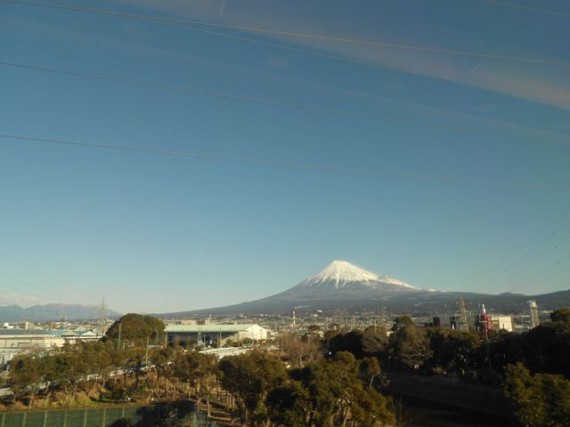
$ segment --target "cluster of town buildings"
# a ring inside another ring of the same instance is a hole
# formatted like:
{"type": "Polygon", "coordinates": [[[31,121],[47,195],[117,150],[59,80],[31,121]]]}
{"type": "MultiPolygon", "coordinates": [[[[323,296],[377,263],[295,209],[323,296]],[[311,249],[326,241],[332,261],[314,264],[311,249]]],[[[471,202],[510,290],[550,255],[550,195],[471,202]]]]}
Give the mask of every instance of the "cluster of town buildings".
{"type": "MultiPolygon", "coordinates": [[[[62,347],[66,343],[86,342],[99,340],[110,323],[106,323],[102,329],[100,322],[76,324],[65,322],[51,323],[47,325],[37,325],[26,322],[12,324],[4,323],[0,329],[0,366],[4,365],[17,355],[29,351],[46,351],[52,348],[62,347]]],[[[178,321],[166,326],[166,340],[171,345],[210,347],[238,346],[255,342],[266,341],[269,337],[269,330],[256,324],[215,324],[205,321],[178,321]]]]}
{"type": "MultiPolygon", "coordinates": [[[[364,329],[371,326],[380,327],[390,330],[391,325],[385,312],[379,313],[362,313],[347,315],[343,313],[325,313],[320,310],[294,310],[288,314],[254,315],[247,317],[242,315],[237,318],[227,317],[209,318],[205,320],[187,319],[166,320],[166,342],[171,345],[194,346],[205,348],[239,347],[272,338],[273,333],[287,332],[297,334],[305,334],[310,327],[322,331],[333,329],[347,331],[354,329],[364,329]]],[[[13,324],[5,323],[0,328],[0,365],[4,365],[17,355],[24,352],[33,350],[44,351],[70,343],[93,341],[100,339],[112,322],[75,322],[62,321],[45,325],[39,325],[26,322],[13,324]]],[[[539,321],[538,307],[531,300],[529,314],[517,317],[510,315],[494,315],[487,313],[483,305],[480,313],[474,316],[470,315],[461,307],[455,315],[446,317],[414,318],[416,324],[421,325],[462,330],[478,329],[485,333],[491,330],[505,330],[509,332],[522,332],[538,325],[539,321]]]]}

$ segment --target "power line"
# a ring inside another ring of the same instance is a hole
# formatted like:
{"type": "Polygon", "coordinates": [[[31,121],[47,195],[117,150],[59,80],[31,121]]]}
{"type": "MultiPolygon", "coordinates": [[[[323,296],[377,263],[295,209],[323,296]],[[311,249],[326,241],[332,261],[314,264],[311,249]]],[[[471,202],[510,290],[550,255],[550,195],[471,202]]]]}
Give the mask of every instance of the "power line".
{"type": "MultiPolygon", "coordinates": [[[[548,234],[547,236],[540,240],[541,241],[526,251],[520,256],[510,263],[504,268],[496,273],[491,277],[487,281],[483,286],[484,287],[493,284],[493,286],[505,282],[513,276],[511,272],[514,267],[525,261],[525,265],[530,265],[545,254],[541,253],[530,260],[527,258],[545,245],[552,236],[556,236],[561,231],[570,224],[568,220],[566,222],[556,228],[553,232],[548,234]],[[502,280],[498,278],[503,277],[502,280]]],[[[561,216],[565,215],[564,212],[561,216]]],[[[562,241],[557,244],[563,243],[562,241]]],[[[547,249],[548,252],[551,249],[547,249]]]]}
{"type": "MultiPolygon", "coordinates": [[[[1,275],[11,280],[17,282],[27,287],[29,289],[25,292],[34,292],[38,295],[43,294],[42,298],[45,298],[47,296],[52,299],[52,301],[61,301],[61,295],[52,292],[44,289],[38,286],[33,285],[18,278],[7,274],[8,273],[0,272],[0,276],[1,275]]],[[[5,282],[0,282],[0,283],[17,291],[22,291],[22,288],[17,286],[11,285],[5,282]]]]}
{"type": "Polygon", "coordinates": [[[570,260],[570,255],[568,255],[548,265],[541,270],[532,275],[533,281],[540,281],[544,282],[548,279],[552,280],[550,279],[557,277],[562,274],[566,270],[557,271],[554,269],[565,265],[568,260],[570,260]],[[549,274],[543,275],[548,272],[549,274]]]}
{"type": "Polygon", "coordinates": [[[446,129],[465,132],[485,134],[491,134],[474,128],[467,128],[423,122],[419,122],[407,120],[381,115],[357,113],[345,110],[340,110],[263,98],[252,97],[219,92],[206,91],[162,84],[145,81],[121,78],[88,73],[79,72],[34,65],[0,61],[0,66],[30,70],[94,80],[103,81],[120,84],[132,85],[180,93],[192,96],[200,96],[217,98],[235,101],[266,105],[282,108],[335,115],[340,116],[383,122],[395,125],[418,127],[425,127],[441,129],[446,129]]]}
{"type": "Polygon", "coordinates": [[[341,37],[335,37],[295,32],[284,31],[242,26],[236,26],[199,21],[189,21],[193,24],[218,27],[267,35],[280,36],[330,42],[350,44],[362,45],[385,49],[391,49],[424,52],[447,55],[475,57],[506,61],[534,63],[548,65],[570,66],[570,63],[562,61],[545,59],[523,57],[493,54],[461,50],[456,50],[436,48],[423,46],[381,42],[370,40],[341,37]]]}
{"type": "Polygon", "coordinates": [[[370,40],[342,37],[336,37],[320,35],[245,26],[218,23],[196,20],[182,20],[145,15],[79,6],[56,4],[45,4],[16,0],[0,0],[0,2],[18,4],[28,6],[58,9],[113,16],[169,25],[195,25],[233,30],[258,34],[330,42],[361,45],[385,49],[391,49],[457,56],[463,56],[517,62],[569,67],[570,63],[562,61],[536,58],[521,57],[460,50],[454,50],[404,44],[378,42],[370,40]]]}
{"type": "Polygon", "coordinates": [[[548,9],[532,7],[517,4],[513,3],[500,1],[496,0],[478,0],[478,1],[490,4],[506,7],[514,8],[529,11],[560,16],[566,18],[570,18],[570,13],[567,13],[548,9]]]}
{"type": "Polygon", "coordinates": [[[191,27],[187,25],[177,24],[173,22],[156,22],[162,25],[167,25],[188,30],[194,32],[206,34],[231,40],[235,40],[272,48],[276,49],[289,51],[297,53],[311,55],[348,63],[362,65],[373,68],[382,69],[398,70],[397,68],[388,64],[380,64],[355,58],[305,48],[284,45],[259,39],[254,39],[242,36],[195,27],[191,27]]]}
{"type": "Polygon", "coordinates": [[[424,181],[434,181],[439,182],[480,184],[510,187],[516,187],[540,190],[547,190],[566,191],[566,189],[532,183],[516,182],[506,182],[462,179],[452,176],[425,175],[408,173],[364,169],[330,165],[290,162],[275,160],[228,156],[214,155],[198,152],[166,150],[151,148],[115,145],[36,137],[0,133],[0,138],[24,142],[51,144],[129,152],[154,154],[181,157],[194,158],[209,160],[273,166],[296,169],[302,169],[356,174],[368,176],[403,178],[424,181]]]}
{"type": "MultiPolygon", "coordinates": [[[[505,268],[506,262],[503,261],[496,263],[489,269],[488,269],[479,280],[480,284],[479,289],[487,289],[491,284],[495,288],[494,280],[495,280],[511,267],[505,268]]],[[[545,226],[531,236],[527,236],[523,243],[517,245],[520,247],[526,247],[533,243],[537,238],[541,237],[546,233],[550,234],[551,225],[557,223],[566,216],[566,211],[563,211],[545,226]]],[[[540,245],[534,245],[534,248],[539,247],[545,242],[541,241],[540,245]]],[[[525,254],[522,258],[527,256],[529,254],[525,254]]],[[[520,261],[520,257],[518,260],[514,262],[520,261]]]]}
{"type": "MultiPolygon", "coordinates": [[[[570,235],[566,236],[568,237],[563,237],[561,240],[553,242],[552,246],[547,247],[547,248],[532,259],[525,262],[525,265],[530,265],[535,263],[539,260],[543,258],[547,255],[553,252],[556,252],[559,248],[564,246],[570,239],[570,235]]],[[[543,269],[537,273],[526,275],[525,278],[528,281],[533,280],[535,277],[540,276],[546,271],[565,263],[570,257],[570,255],[559,259],[543,269]]],[[[556,236],[559,230],[552,236],[556,236]]],[[[514,276],[512,273],[510,277],[514,276]]],[[[520,275],[520,269],[519,272],[520,275]]]]}
{"type": "Polygon", "coordinates": [[[454,177],[448,177],[429,175],[419,175],[394,172],[375,171],[356,168],[316,164],[288,162],[274,160],[227,156],[212,155],[207,153],[183,151],[166,150],[150,148],[114,145],[45,138],[40,138],[17,135],[0,134],[0,138],[39,143],[55,144],[120,151],[154,154],[171,156],[197,158],[209,160],[233,162],[275,166],[298,169],[312,169],[325,171],[354,173],[363,175],[378,176],[403,177],[415,179],[441,181],[454,181],[454,177]]]}
{"type": "Polygon", "coordinates": [[[563,270],[562,270],[553,276],[550,277],[550,280],[554,280],[559,278],[561,276],[566,274],[567,276],[567,285],[570,290],[570,280],[568,280],[568,277],[570,277],[570,268],[567,269],[563,270]]]}
{"type": "MultiPolygon", "coordinates": [[[[233,101],[264,105],[280,108],[339,116],[381,122],[391,125],[407,127],[418,127],[448,130],[484,135],[503,135],[499,132],[472,128],[425,122],[421,122],[382,115],[376,114],[364,114],[346,110],[341,110],[264,98],[253,97],[220,92],[207,91],[163,84],[146,81],[129,79],[67,70],[29,64],[0,61],[1,66],[74,77],[120,84],[131,85],[178,93],[190,96],[199,96],[223,99],[233,101]]],[[[561,136],[548,131],[537,129],[527,129],[527,131],[540,133],[544,136],[546,132],[553,136],[561,136]]],[[[563,141],[550,139],[549,142],[567,143],[563,141]]]]}

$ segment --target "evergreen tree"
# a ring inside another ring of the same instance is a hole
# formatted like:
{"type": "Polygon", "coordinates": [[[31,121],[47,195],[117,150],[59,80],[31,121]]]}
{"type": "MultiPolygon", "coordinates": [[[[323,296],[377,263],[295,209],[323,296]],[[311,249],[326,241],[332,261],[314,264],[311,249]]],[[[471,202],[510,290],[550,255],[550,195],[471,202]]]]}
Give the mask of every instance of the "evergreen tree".
{"type": "Polygon", "coordinates": [[[560,375],[544,374],[531,375],[530,371],[521,363],[506,367],[504,388],[506,396],[513,402],[516,416],[520,423],[528,427],[566,427],[570,425],[570,381],[560,375]]]}

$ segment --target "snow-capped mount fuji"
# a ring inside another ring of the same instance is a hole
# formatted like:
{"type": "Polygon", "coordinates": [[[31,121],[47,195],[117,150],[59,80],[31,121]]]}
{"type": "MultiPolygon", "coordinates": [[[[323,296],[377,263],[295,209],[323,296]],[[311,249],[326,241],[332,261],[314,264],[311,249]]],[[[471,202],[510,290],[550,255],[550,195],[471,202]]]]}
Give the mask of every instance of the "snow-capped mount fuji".
{"type": "Polygon", "coordinates": [[[460,298],[475,304],[483,304],[499,312],[524,313],[528,308],[528,300],[533,298],[542,308],[555,309],[570,305],[570,290],[555,293],[532,296],[509,294],[496,295],[448,291],[444,292],[421,289],[399,280],[367,271],[348,262],[336,260],[321,271],[283,292],[261,299],[228,306],[182,312],[156,314],[162,317],[171,318],[195,316],[247,313],[290,313],[293,308],[303,307],[312,310],[345,310],[349,311],[374,310],[384,307],[396,313],[418,314],[424,317],[448,312],[449,307],[455,307],[460,298]]]}
{"type": "Polygon", "coordinates": [[[346,261],[339,260],[335,260],[318,273],[306,279],[293,288],[288,292],[299,291],[329,291],[342,289],[346,290],[360,288],[366,288],[383,289],[394,291],[418,290],[418,288],[396,279],[386,276],[381,276],[361,268],[346,261]]]}
{"type": "Polygon", "coordinates": [[[269,308],[280,309],[297,306],[308,306],[325,309],[339,308],[354,309],[365,306],[376,307],[398,298],[413,295],[420,295],[428,292],[396,279],[386,276],[379,275],[361,268],[346,261],[335,260],[318,273],[309,277],[290,289],[275,295],[259,300],[248,303],[241,304],[242,308],[254,309],[259,312],[258,306],[269,312],[269,308]]]}
{"type": "MultiPolygon", "coordinates": [[[[335,260],[319,272],[311,276],[294,286],[280,293],[261,299],[230,306],[195,311],[194,313],[207,313],[211,314],[232,313],[265,313],[289,311],[294,307],[298,306],[311,307],[315,309],[342,309],[355,310],[365,308],[376,309],[380,306],[397,304],[403,300],[412,300],[416,303],[421,300],[423,295],[432,293],[413,286],[400,280],[368,271],[347,261],[335,260]]],[[[176,317],[186,313],[171,313],[176,317]]]]}

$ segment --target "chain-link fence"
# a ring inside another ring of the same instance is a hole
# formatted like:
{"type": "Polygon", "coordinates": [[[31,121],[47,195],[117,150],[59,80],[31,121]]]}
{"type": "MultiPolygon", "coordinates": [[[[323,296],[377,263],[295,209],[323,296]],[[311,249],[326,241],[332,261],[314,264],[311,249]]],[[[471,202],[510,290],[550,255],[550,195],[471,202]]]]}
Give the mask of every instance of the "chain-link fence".
{"type": "Polygon", "coordinates": [[[216,423],[207,420],[205,414],[195,409],[194,405],[189,402],[178,402],[169,404],[159,404],[139,407],[133,406],[111,407],[92,409],[47,410],[39,411],[35,410],[15,412],[0,412],[0,427],[164,427],[177,427],[181,426],[204,427],[219,427],[216,423]]]}

